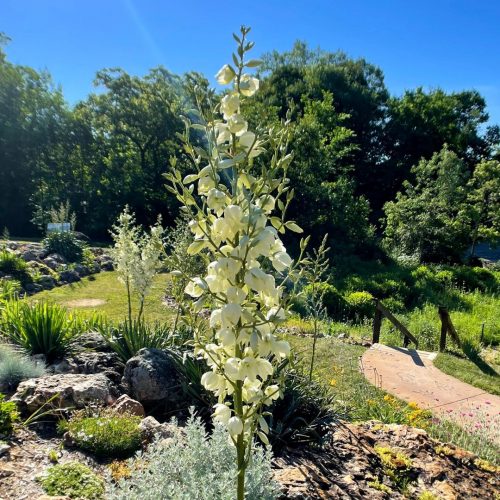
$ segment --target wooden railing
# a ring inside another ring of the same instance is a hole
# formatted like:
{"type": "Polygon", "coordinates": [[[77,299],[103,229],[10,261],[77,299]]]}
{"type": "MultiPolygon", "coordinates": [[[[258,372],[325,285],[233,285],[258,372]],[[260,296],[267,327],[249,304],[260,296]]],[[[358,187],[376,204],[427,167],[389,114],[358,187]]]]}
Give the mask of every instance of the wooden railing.
{"type": "MultiPolygon", "coordinates": [[[[379,299],[374,299],[375,303],[375,314],[373,324],[373,334],[372,343],[378,343],[380,339],[382,321],[385,316],[403,335],[403,345],[406,349],[411,341],[414,343],[417,350],[418,346],[418,341],[404,325],[383,305],[379,299]]],[[[445,351],[446,347],[447,335],[450,335],[454,342],[461,348],[461,343],[456,330],[452,322],[447,307],[439,306],[438,311],[441,322],[441,330],[439,348],[440,352],[445,351]]]]}
{"type": "Polygon", "coordinates": [[[383,317],[387,318],[403,335],[403,346],[407,348],[410,342],[415,343],[415,348],[418,348],[418,341],[402,323],[377,299],[375,299],[375,315],[373,325],[373,343],[378,343],[380,338],[381,326],[383,317]]]}

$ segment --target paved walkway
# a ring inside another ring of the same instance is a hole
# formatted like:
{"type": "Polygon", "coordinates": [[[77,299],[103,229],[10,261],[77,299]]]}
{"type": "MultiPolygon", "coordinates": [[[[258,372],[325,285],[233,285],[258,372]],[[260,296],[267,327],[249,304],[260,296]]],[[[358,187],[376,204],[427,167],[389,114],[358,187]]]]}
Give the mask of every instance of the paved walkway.
{"type": "Polygon", "coordinates": [[[435,353],[386,346],[381,344],[375,344],[362,356],[362,366],[366,378],[375,385],[405,401],[417,403],[421,408],[428,409],[449,419],[453,420],[462,426],[470,429],[488,433],[493,440],[500,443],[500,397],[489,394],[442,372],[434,366],[432,361],[436,357],[435,353]]]}

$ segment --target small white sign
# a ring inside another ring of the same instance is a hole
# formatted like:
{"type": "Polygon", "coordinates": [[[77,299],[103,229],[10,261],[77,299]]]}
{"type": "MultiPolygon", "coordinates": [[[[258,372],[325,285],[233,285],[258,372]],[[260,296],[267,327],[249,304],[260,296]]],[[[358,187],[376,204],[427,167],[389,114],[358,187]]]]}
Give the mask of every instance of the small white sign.
{"type": "Polygon", "coordinates": [[[71,230],[71,225],[68,221],[63,223],[48,223],[47,226],[47,231],[48,233],[57,232],[70,232],[71,230]]]}

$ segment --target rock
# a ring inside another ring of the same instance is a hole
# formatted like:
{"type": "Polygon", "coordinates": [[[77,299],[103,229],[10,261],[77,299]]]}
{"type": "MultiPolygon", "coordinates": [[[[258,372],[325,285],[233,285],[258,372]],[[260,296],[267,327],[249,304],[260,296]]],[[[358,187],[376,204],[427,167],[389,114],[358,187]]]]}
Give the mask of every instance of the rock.
{"type": "Polygon", "coordinates": [[[0,442],[0,457],[7,453],[10,450],[10,446],[8,444],[0,442]]]}
{"type": "Polygon", "coordinates": [[[71,358],[64,358],[61,360],[59,360],[50,366],[50,371],[55,374],[74,373],[78,373],[78,367],[71,358]]]}
{"type": "Polygon", "coordinates": [[[85,266],[80,264],[76,264],[74,267],[74,271],[81,277],[89,276],[90,272],[89,268],[85,266]]]}
{"type": "Polygon", "coordinates": [[[177,406],[183,399],[183,393],[179,375],[175,365],[168,351],[152,348],[149,349],[145,348],[140,350],[137,354],[126,363],[122,383],[128,390],[127,392],[135,399],[141,402],[155,402],[162,401],[169,405],[177,406]]]}
{"type": "Polygon", "coordinates": [[[29,262],[38,260],[39,256],[38,252],[33,251],[35,250],[29,249],[28,249],[22,252],[21,252],[20,256],[24,261],[29,262]]]}
{"type": "Polygon", "coordinates": [[[27,283],[24,287],[25,291],[29,294],[32,294],[37,293],[43,290],[43,288],[41,285],[34,283],[27,283]]]}
{"type": "Polygon", "coordinates": [[[56,282],[56,281],[52,276],[48,275],[43,275],[45,276],[40,276],[37,281],[37,282],[43,289],[48,290],[49,290],[55,287],[57,283],[56,282]]]}
{"type": "Polygon", "coordinates": [[[111,257],[107,255],[102,255],[100,258],[100,264],[101,270],[106,271],[113,271],[114,269],[113,261],[111,257]]]}
{"type": "Polygon", "coordinates": [[[59,266],[58,262],[57,262],[53,259],[50,257],[45,257],[47,258],[43,259],[43,264],[47,266],[49,268],[53,270],[56,270],[59,266]]]}
{"type": "Polygon", "coordinates": [[[87,351],[89,350],[101,352],[113,352],[107,341],[103,337],[99,332],[88,332],[79,336],[73,341],[71,346],[73,351],[87,351]]]}
{"type": "Polygon", "coordinates": [[[77,231],[73,231],[72,233],[75,238],[81,241],[87,242],[91,240],[90,239],[88,236],[81,232],[77,231]]]}
{"type": "Polygon", "coordinates": [[[160,424],[153,416],[150,416],[143,418],[139,425],[139,428],[141,432],[142,439],[149,442],[156,438],[162,439],[166,439],[171,438],[174,434],[177,428],[174,424],[166,423],[160,424]]]}
{"type": "Polygon", "coordinates": [[[74,270],[69,269],[61,272],[60,271],[59,277],[61,281],[68,283],[72,283],[80,281],[80,277],[76,271],[74,270]]]}
{"type": "Polygon", "coordinates": [[[55,253],[48,255],[48,257],[46,257],[51,259],[59,264],[66,264],[67,262],[65,258],[62,255],[55,253]]]}
{"type": "Polygon", "coordinates": [[[145,413],[144,408],[141,403],[131,398],[127,395],[123,394],[112,404],[112,408],[119,414],[128,413],[137,416],[144,417],[145,413]]]}
{"type": "Polygon", "coordinates": [[[59,394],[55,399],[54,403],[63,407],[71,407],[82,408],[90,403],[108,404],[112,400],[115,389],[109,379],[102,374],[57,374],[20,382],[16,392],[10,400],[16,402],[22,413],[32,413],[41,407],[51,398],[59,394]]]}
{"type": "Polygon", "coordinates": [[[139,425],[139,429],[140,429],[143,440],[150,441],[154,438],[156,433],[160,431],[161,425],[154,417],[150,416],[142,419],[139,425]]]}

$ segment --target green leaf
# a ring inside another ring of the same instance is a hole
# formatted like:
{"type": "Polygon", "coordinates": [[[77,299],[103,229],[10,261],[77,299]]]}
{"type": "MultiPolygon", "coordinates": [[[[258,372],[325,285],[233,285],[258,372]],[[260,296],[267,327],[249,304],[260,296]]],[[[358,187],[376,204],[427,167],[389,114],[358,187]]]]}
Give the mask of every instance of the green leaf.
{"type": "Polygon", "coordinates": [[[262,60],[258,59],[252,59],[245,63],[246,68],[247,67],[249,67],[251,68],[260,66],[263,62],[262,60]]]}
{"type": "Polygon", "coordinates": [[[294,222],[293,221],[289,221],[285,223],[286,228],[292,231],[292,232],[301,233],[303,232],[303,229],[294,222]]]}
{"type": "Polygon", "coordinates": [[[189,174],[191,175],[187,175],[183,180],[184,185],[185,184],[189,184],[195,181],[199,178],[199,175],[197,174],[189,174]]]}
{"type": "Polygon", "coordinates": [[[192,242],[187,249],[188,256],[189,255],[195,255],[199,253],[205,246],[206,241],[202,240],[192,242]]]}

